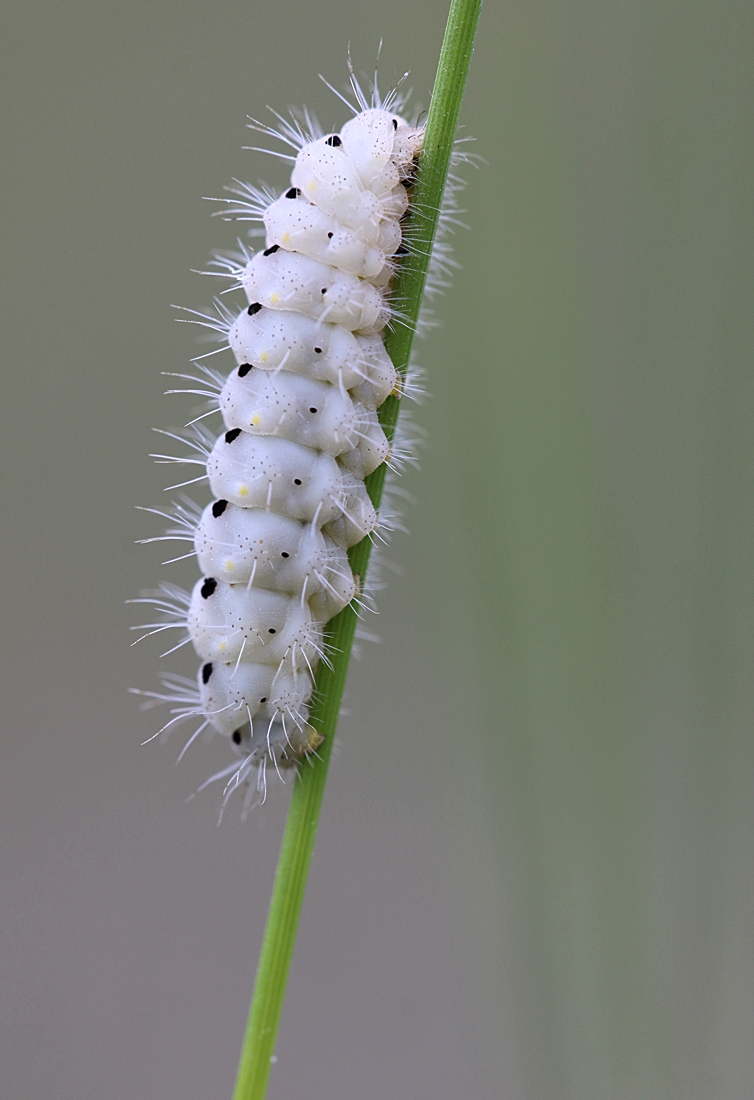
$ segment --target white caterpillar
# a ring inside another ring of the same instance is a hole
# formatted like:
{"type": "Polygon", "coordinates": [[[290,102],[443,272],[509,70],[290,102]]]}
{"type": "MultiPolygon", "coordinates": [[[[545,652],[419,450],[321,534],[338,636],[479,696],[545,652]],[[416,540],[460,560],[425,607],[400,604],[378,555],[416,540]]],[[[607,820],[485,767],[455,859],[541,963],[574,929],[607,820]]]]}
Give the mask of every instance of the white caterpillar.
{"type": "Polygon", "coordinates": [[[238,365],[225,380],[208,367],[200,367],[199,390],[220,411],[225,427],[215,440],[199,425],[190,434],[164,433],[190,443],[194,453],[186,459],[162,454],[157,459],[200,464],[215,499],[201,511],[191,504],[177,505],[166,537],[191,540],[202,575],[189,595],[169,584],[142,600],[156,605],[164,620],[144,627],[151,633],[182,627],[194,647],[201,660],[197,681],[166,675],[164,692],[142,692],[152,703],[172,703],[173,716],[163,729],[192,716],[201,722],[188,744],[207,726],[232,742],[236,760],[215,777],[228,779],[227,791],[252,778],[250,795],[264,796],[266,767],[293,766],[322,742],[307,722],[316,662],[325,658],[322,627],[358,595],[345,550],[376,530],[379,521],[363,480],[391,455],[376,413],[388,395],[402,393],[401,380],[385,351],[382,333],[395,314],[389,295],[398,255],[406,251],[401,230],[424,132],[390,110],[401,105],[395,92],[383,102],[374,88],[371,105],[352,81],[360,110],[337,134],[319,134],[307,115],[307,131],[284,120],[276,135],[295,149],[291,186],[280,197],[240,184],[230,213],[263,223],[266,248],[215,262],[245,293],[248,305],[236,316],[222,309],[218,318],[199,317],[224,335],[238,365]]]}

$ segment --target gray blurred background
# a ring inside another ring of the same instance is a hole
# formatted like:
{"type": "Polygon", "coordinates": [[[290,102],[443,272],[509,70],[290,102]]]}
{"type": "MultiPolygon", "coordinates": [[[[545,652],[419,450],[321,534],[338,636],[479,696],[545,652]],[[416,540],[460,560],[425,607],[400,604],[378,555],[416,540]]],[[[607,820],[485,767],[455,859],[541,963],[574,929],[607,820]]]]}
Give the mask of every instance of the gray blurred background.
{"type": "MultiPolygon", "coordinates": [[[[269,1093],[270,1100],[637,1100],[746,1100],[754,1080],[752,898],[752,548],[752,7],[742,2],[487,2],[461,118],[488,164],[469,176],[456,286],[439,307],[445,326],[418,349],[434,399],[418,413],[432,444],[406,482],[418,500],[390,556],[406,569],[380,601],[380,644],[353,667],[305,905],[269,1093]]],[[[190,582],[193,568],[161,569],[159,552],[133,543],[158,528],[132,506],[161,504],[165,473],[149,461],[153,427],[181,424],[186,405],[162,395],[161,370],[179,370],[199,350],[169,305],[206,306],[215,287],[189,273],[236,236],[205,201],[233,177],[284,183],[281,162],[243,151],[246,115],[305,102],[335,129],[346,113],[316,76],[344,85],[349,40],[357,68],[369,71],[381,36],[384,86],[409,69],[418,102],[426,106],[446,15],[445,1],[174,3],[11,2],[4,7],[0,75],[3,85],[3,487],[2,1042],[2,1100],[206,1100],[230,1096],[287,803],[282,789],[242,827],[234,807],[217,829],[218,790],[183,801],[226,758],[219,745],[197,746],[174,768],[181,738],[139,747],[156,727],[126,690],[156,685],[157,646],[129,647],[127,598],[163,577],[190,582]]],[[[195,660],[183,651],[169,666],[191,674],[195,660]]]]}

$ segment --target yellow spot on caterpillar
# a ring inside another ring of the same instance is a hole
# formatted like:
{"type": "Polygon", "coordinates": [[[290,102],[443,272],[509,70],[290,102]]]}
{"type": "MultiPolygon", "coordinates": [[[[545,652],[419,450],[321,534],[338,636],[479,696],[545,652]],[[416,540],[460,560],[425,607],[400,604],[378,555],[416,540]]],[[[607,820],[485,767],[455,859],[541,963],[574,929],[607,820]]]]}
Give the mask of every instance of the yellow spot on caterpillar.
{"type": "Polygon", "coordinates": [[[277,292],[272,292],[269,296],[269,302],[272,304],[276,304],[279,300],[279,296],[277,292]]]}
{"type": "Polygon", "coordinates": [[[290,234],[288,231],[284,231],[281,238],[281,242],[284,246],[286,244],[290,241],[290,234]]]}
{"type": "Polygon", "coordinates": [[[234,571],[235,565],[233,558],[227,558],[224,564],[225,571],[229,573],[234,571]]]}
{"type": "Polygon", "coordinates": [[[311,180],[306,184],[308,192],[313,192],[316,190],[317,184],[315,180],[311,180]]]}
{"type": "Polygon", "coordinates": [[[324,739],[320,733],[307,723],[302,730],[294,730],[291,735],[289,746],[291,751],[291,755],[294,761],[299,760],[314,751],[323,743],[324,739]]]}
{"type": "Polygon", "coordinates": [[[261,361],[262,362],[266,363],[268,360],[268,352],[266,351],[262,351],[259,357],[261,361]]]}
{"type": "Polygon", "coordinates": [[[238,488],[238,495],[241,497],[246,497],[248,494],[248,486],[245,484],[241,484],[238,488]]]}
{"type": "Polygon", "coordinates": [[[252,426],[258,426],[261,421],[261,417],[259,413],[255,413],[250,417],[250,422],[252,426]]]}
{"type": "Polygon", "coordinates": [[[316,750],[324,741],[324,737],[316,730],[312,727],[308,726],[304,733],[303,744],[303,752],[310,753],[316,750]]]}

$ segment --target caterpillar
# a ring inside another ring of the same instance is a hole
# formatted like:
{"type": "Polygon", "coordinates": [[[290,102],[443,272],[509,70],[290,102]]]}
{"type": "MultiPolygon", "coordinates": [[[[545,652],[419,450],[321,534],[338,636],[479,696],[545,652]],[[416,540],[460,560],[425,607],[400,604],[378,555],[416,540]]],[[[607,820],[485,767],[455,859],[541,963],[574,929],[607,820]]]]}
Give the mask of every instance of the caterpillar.
{"type": "MultiPolygon", "coordinates": [[[[348,603],[367,599],[350,570],[347,549],[391,524],[387,514],[377,515],[363,480],[383,462],[395,469],[411,450],[387,439],[377,413],[388,396],[416,395],[417,383],[400,375],[384,349],[385,327],[401,322],[400,310],[391,298],[397,265],[411,247],[406,228],[424,129],[402,117],[405,99],[397,88],[381,99],[375,80],[368,99],[351,71],[354,104],[336,92],[353,114],[337,133],[324,133],[311,114],[276,116],[276,128],[252,121],[251,127],[286,144],[293,164],[289,186],[278,195],[269,189],[236,182],[225,202],[227,216],[257,223],[251,234],[264,237],[264,247],[255,251],[241,241],[237,253],[215,255],[210,274],[225,277],[246,299],[236,313],[217,298],[214,314],[189,310],[192,321],[214,330],[236,361],[227,377],[196,357],[196,374],[177,374],[192,386],[167,392],[202,395],[210,406],[183,431],[162,433],[190,447],[189,455],[154,454],[156,461],[198,465],[203,473],[170,489],[207,480],[213,499],[202,508],[183,496],[170,512],[146,508],[172,522],[165,535],[139,541],[186,540],[196,558],[201,575],[190,593],[168,583],[132,602],[152,604],[162,617],[138,628],[149,634],[181,629],[181,639],[168,653],[190,643],[201,661],[196,679],[164,673],[162,691],[139,691],[145,706],[169,704],[172,715],[155,737],[192,718],[199,721],[180,756],[205,729],[228,740],[233,761],[203,784],[225,780],[225,801],[237,787],[247,786],[245,808],[266,797],[268,768],[294,768],[318,749],[322,737],[308,722],[316,665],[328,660],[323,629],[348,603]],[[221,415],[223,428],[216,436],[203,423],[212,412],[221,415]]],[[[442,241],[436,246],[429,292],[440,289],[453,262],[442,241]]],[[[446,192],[445,228],[453,220],[455,176],[446,192]]]]}

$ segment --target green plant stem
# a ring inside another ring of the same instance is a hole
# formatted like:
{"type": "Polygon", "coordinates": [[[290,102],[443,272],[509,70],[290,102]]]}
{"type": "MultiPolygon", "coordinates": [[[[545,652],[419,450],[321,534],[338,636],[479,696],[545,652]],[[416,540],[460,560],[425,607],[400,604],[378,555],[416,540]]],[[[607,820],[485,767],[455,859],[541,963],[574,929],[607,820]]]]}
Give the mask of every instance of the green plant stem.
{"type": "MultiPolygon", "coordinates": [[[[330,622],[326,637],[331,652],[331,668],[321,661],[316,682],[310,723],[325,739],[317,755],[301,766],[295,780],[259,962],[233,1100],[264,1100],[310,862],[357,621],[357,611],[350,605],[330,622]]],[[[412,191],[410,237],[413,248],[400,267],[392,298],[399,302],[406,321],[386,333],[385,346],[396,368],[405,376],[420,308],[460,111],[482,0],[452,0],[431,102],[415,186],[412,191]]],[[[368,537],[349,551],[350,566],[360,583],[365,578],[372,546],[368,537]]],[[[380,409],[380,420],[388,438],[393,438],[400,405],[399,398],[389,397],[380,409]]],[[[380,504],[387,470],[384,464],[366,479],[366,487],[375,506],[380,504]]]]}

